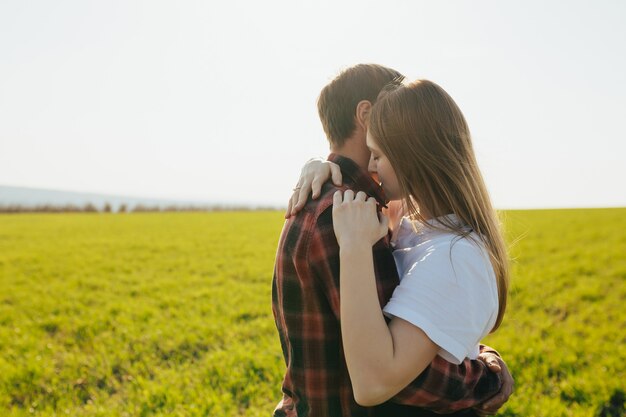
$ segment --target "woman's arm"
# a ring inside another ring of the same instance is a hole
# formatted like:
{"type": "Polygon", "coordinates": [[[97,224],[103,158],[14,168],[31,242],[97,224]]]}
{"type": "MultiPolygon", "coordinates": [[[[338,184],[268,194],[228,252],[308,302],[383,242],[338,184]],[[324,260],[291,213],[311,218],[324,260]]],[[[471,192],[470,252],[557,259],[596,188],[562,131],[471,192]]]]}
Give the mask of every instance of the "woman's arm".
{"type": "Polygon", "coordinates": [[[310,194],[312,199],[316,199],[320,194],[322,186],[326,181],[331,180],[337,186],[342,186],[342,175],[338,164],[320,158],[313,158],[306,162],[302,169],[297,183],[289,200],[285,218],[288,218],[298,213],[304,206],[310,194]]]}
{"type": "Polygon", "coordinates": [[[334,229],[340,246],[340,266],[341,330],[346,360],[356,400],[360,405],[369,406],[384,402],[403,389],[421,373],[435,357],[439,349],[421,329],[397,317],[387,325],[380,307],[375,280],[372,250],[372,245],[387,234],[388,218],[378,219],[375,200],[360,192],[354,197],[354,193],[348,189],[341,197],[341,191],[334,195],[333,216],[334,229]]]}
{"type": "MultiPolygon", "coordinates": [[[[292,195],[289,200],[287,209],[285,214],[285,218],[295,215],[302,209],[310,196],[313,200],[319,197],[323,184],[327,181],[332,180],[333,184],[337,186],[342,186],[342,176],[341,171],[338,165],[330,161],[318,157],[312,158],[306,162],[302,169],[296,186],[293,190],[292,195]]],[[[390,229],[394,231],[405,214],[405,208],[400,200],[395,200],[388,203],[386,208],[382,212],[390,218],[390,229]]]]}

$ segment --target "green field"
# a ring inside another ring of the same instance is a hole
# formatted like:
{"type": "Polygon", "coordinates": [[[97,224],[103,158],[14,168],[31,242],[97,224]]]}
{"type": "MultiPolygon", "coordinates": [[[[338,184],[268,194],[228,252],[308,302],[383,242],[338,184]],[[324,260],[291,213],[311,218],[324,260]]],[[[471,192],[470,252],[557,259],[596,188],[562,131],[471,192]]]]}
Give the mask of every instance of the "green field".
{"type": "MultiPolygon", "coordinates": [[[[283,220],[280,212],[244,212],[232,213],[61,214],[0,216],[0,416],[268,416],[279,397],[283,365],[270,307],[270,286],[275,249],[283,220]]],[[[485,342],[501,350],[516,379],[516,391],[500,416],[618,416],[625,412],[619,406],[626,374],[626,209],[507,211],[504,215],[513,260],[513,280],[508,311],[501,329],[485,342]],[[610,397],[618,407],[609,411],[610,397]]]]}

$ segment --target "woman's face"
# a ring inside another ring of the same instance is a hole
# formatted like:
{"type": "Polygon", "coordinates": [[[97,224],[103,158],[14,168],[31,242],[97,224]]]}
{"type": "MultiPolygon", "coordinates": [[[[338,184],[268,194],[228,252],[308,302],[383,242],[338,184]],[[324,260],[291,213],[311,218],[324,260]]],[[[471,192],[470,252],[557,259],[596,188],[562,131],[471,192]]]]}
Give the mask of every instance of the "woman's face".
{"type": "Polygon", "coordinates": [[[390,200],[397,200],[401,199],[401,189],[396,174],[387,157],[383,154],[372,136],[367,131],[366,143],[371,152],[371,155],[368,169],[372,173],[376,175],[385,193],[386,197],[390,200]]]}

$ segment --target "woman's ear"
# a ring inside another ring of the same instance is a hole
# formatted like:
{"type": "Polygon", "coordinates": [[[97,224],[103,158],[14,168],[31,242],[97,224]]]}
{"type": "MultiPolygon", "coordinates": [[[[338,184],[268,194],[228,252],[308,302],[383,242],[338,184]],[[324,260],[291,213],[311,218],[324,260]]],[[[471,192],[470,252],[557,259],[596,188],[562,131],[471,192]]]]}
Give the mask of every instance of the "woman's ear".
{"type": "Polygon", "coordinates": [[[367,128],[367,124],[372,105],[370,101],[366,100],[362,100],[357,104],[356,109],[356,113],[355,115],[357,124],[363,129],[366,130],[367,128]]]}

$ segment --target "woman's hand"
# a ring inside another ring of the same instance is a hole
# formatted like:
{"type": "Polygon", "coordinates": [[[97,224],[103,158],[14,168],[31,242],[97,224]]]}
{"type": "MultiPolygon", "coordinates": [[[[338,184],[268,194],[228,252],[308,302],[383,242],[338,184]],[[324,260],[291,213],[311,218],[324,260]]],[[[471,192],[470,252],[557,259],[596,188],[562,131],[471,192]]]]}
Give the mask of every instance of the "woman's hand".
{"type": "Polygon", "coordinates": [[[370,249],[373,245],[387,234],[389,221],[387,217],[381,214],[381,218],[379,221],[375,198],[367,196],[364,192],[360,191],[355,196],[353,190],[346,190],[342,195],[342,191],[336,191],[333,197],[333,208],[332,213],[334,230],[340,247],[345,247],[349,245],[368,245],[370,249]]]}
{"type": "Polygon", "coordinates": [[[506,364],[499,356],[492,352],[483,352],[478,357],[478,359],[483,361],[488,367],[490,371],[497,373],[501,373],[501,378],[503,382],[502,388],[500,390],[495,396],[474,408],[475,413],[481,416],[495,415],[502,406],[507,402],[513,391],[514,387],[514,380],[507,367],[506,364]]]}
{"type": "Polygon", "coordinates": [[[321,158],[311,158],[304,166],[301,171],[300,177],[289,201],[287,210],[285,214],[285,218],[295,215],[304,207],[310,193],[312,194],[312,199],[318,198],[320,194],[322,186],[328,179],[332,179],[333,184],[337,186],[342,186],[342,177],[339,165],[321,158]]]}

